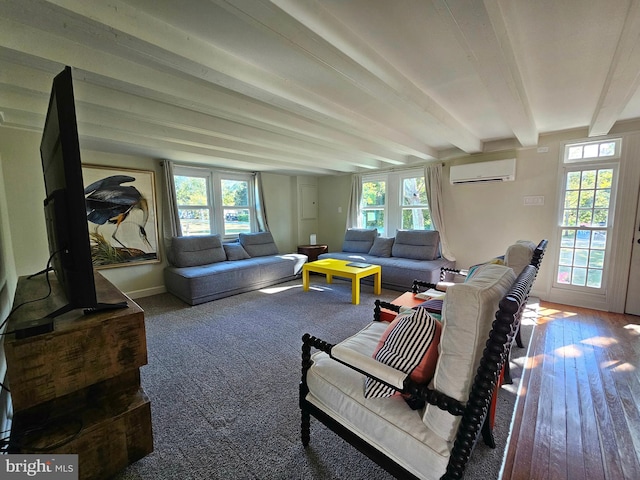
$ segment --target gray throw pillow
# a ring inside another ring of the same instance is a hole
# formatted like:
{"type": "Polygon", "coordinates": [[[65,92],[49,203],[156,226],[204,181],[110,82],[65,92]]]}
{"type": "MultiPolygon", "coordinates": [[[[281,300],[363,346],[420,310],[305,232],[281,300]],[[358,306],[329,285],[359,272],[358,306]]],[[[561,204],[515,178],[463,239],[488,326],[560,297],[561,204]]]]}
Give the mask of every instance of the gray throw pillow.
{"type": "Polygon", "coordinates": [[[428,230],[403,230],[397,231],[392,250],[392,256],[420,260],[433,260],[439,257],[439,246],[440,240],[438,231],[428,230]]]}
{"type": "Polygon", "coordinates": [[[227,257],[223,247],[220,235],[214,235],[173,237],[171,247],[173,253],[172,258],[173,262],[176,267],[188,267],[204,265],[225,261],[227,257]]]}
{"type": "Polygon", "coordinates": [[[244,249],[241,244],[237,243],[231,243],[229,244],[223,244],[223,247],[226,253],[227,260],[231,261],[238,260],[247,259],[252,258],[248,254],[244,249]]]}
{"type": "Polygon", "coordinates": [[[381,237],[377,237],[374,241],[373,245],[368,253],[373,256],[380,257],[391,257],[392,247],[394,243],[394,238],[381,237]]]}

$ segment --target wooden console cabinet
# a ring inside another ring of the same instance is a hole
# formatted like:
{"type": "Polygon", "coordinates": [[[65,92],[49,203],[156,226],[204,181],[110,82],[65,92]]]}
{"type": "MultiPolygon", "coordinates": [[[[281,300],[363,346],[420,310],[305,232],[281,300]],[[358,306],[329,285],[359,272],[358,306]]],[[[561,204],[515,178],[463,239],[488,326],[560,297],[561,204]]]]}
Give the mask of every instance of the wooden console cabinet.
{"type": "MultiPolygon", "coordinates": [[[[96,289],[99,301],[106,303],[128,302],[127,308],[84,315],[82,310],[74,310],[56,318],[53,331],[18,340],[11,332],[60,308],[64,301],[54,275],[50,275],[52,293],[47,299],[23,305],[13,314],[7,327],[4,341],[7,365],[7,374],[14,412],[11,433],[10,453],[61,453],[78,454],[80,479],[107,479],[153,450],[150,402],[140,384],[139,368],[147,363],[146,339],[143,310],[101,275],[95,273],[96,289]]],[[[19,278],[14,305],[44,297],[49,289],[42,275],[31,279],[19,278]]]]}

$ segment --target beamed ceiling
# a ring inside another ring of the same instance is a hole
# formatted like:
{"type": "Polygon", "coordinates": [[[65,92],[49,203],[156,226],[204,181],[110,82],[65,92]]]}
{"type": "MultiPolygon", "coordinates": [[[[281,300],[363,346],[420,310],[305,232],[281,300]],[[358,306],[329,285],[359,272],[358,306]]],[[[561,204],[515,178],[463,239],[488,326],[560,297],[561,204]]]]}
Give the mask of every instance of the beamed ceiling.
{"type": "Polygon", "coordinates": [[[640,0],[179,0],[0,0],[0,107],[2,127],[41,131],[53,76],[66,65],[72,65],[80,136],[82,148],[250,170],[322,175],[369,171],[495,150],[537,146],[541,134],[584,127],[592,137],[607,134],[617,122],[640,118],[640,0]]]}

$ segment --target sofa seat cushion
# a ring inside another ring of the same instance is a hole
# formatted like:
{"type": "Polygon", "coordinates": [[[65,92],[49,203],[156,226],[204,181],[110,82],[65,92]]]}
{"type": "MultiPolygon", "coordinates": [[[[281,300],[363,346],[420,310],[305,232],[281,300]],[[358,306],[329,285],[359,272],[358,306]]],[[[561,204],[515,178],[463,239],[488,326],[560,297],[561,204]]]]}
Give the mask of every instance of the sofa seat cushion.
{"type": "MultiPolygon", "coordinates": [[[[474,374],[477,369],[500,301],[507,292],[516,278],[511,268],[495,264],[487,264],[478,267],[472,277],[466,282],[449,287],[443,303],[442,316],[443,329],[441,334],[439,359],[431,386],[436,389],[462,402],[468,398],[474,374]]],[[[450,442],[454,438],[460,419],[432,405],[426,405],[423,419],[426,425],[445,440],[450,442]]]]}
{"type": "Polygon", "coordinates": [[[171,250],[172,251],[171,260],[172,264],[177,267],[190,267],[226,261],[226,254],[219,234],[213,235],[172,237],[171,250]]]}
{"type": "Polygon", "coordinates": [[[358,253],[368,253],[373,245],[378,233],[376,229],[348,229],[345,233],[342,250],[343,252],[358,253]]]}
{"type": "Polygon", "coordinates": [[[428,230],[399,230],[396,234],[392,249],[392,256],[420,260],[433,260],[439,257],[439,249],[440,239],[438,231],[428,230]]]}
{"type": "Polygon", "coordinates": [[[238,236],[239,242],[247,253],[252,257],[257,257],[273,255],[277,255],[279,252],[272,235],[271,232],[261,232],[257,233],[240,233],[238,236]]]}
{"type": "Polygon", "coordinates": [[[300,271],[307,258],[304,254],[286,254],[253,258],[242,260],[221,262],[208,265],[182,268],[170,267],[165,268],[165,282],[167,289],[185,301],[191,304],[196,304],[237,293],[263,287],[294,278],[300,271]]]}
{"type": "MultiPolygon", "coordinates": [[[[365,399],[364,394],[364,386],[365,376],[333,360],[324,352],[317,352],[312,356],[313,364],[307,373],[308,401],[384,452],[388,456],[418,477],[426,479],[438,479],[444,474],[452,445],[433,433],[421,420],[421,411],[411,409],[402,397],[378,398],[365,399]]],[[[346,340],[350,348],[356,349],[362,354],[371,356],[376,348],[378,341],[388,325],[386,322],[373,322],[358,333],[346,340]]]]}

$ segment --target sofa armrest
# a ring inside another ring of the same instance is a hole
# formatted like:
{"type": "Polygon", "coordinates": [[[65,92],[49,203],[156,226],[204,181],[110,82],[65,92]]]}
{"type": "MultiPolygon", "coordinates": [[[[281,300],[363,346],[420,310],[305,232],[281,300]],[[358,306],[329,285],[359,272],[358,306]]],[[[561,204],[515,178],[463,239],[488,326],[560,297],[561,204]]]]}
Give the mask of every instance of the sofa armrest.
{"type": "Polygon", "coordinates": [[[403,390],[408,374],[380,362],[370,356],[361,353],[337,343],[331,350],[330,356],[335,360],[359,372],[393,387],[398,390],[403,390]]]}

